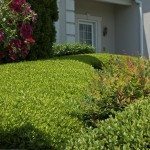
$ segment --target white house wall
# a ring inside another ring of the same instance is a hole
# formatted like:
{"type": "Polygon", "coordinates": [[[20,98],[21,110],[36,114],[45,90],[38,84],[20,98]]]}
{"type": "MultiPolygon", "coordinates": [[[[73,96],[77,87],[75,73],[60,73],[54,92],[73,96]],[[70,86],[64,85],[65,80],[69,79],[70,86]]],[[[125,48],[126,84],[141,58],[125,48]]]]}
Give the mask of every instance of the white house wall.
{"type": "MultiPolygon", "coordinates": [[[[62,43],[69,42],[73,42],[77,41],[76,19],[79,19],[76,17],[83,15],[88,15],[101,18],[101,30],[99,34],[101,37],[101,41],[98,42],[101,44],[101,52],[105,47],[109,52],[114,53],[112,52],[123,54],[135,55],[139,56],[140,54],[140,35],[139,14],[138,5],[132,0],[132,4],[131,6],[115,5],[107,3],[99,2],[95,0],[58,0],[59,12],[59,20],[56,24],[57,36],[57,42],[62,43]],[[108,35],[104,37],[102,34],[102,31],[104,27],[108,27],[108,35]]],[[[144,56],[148,57],[149,56],[150,58],[150,0],[142,0],[143,4],[143,13],[144,41],[144,56]]]]}
{"type": "Polygon", "coordinates": [[[57,33],[56,42],[58,43],[62,43],[66,42],[66,15],[65,10],[66,12],[65,4],[66,6],[66,0],[57,0],[59,13],[59,19],[57,23],[56,21],[56,29],[57,33]]]}
{"type": "Polygon", "coordinates": [[[72,41],[72,43],[75,42],[75,7],[74,0],[66,0],[66,41],[71,43],[72,41]]]}
{"type": "Polygon", "coordinates": [[[57,23],[56,24],[57,37],[57,41],[58,43],[71,42],[75,42],[75,14],[74,12],[75,8],[74,4],[74,0],[58,0],[59,15],[59,19],[57,23]]]}
{"type": "Polygon", "coordinates": [[[115,45],[115,52],[121,54],[135,55],[138,56],[140,55],[140,29],[139,18],[139,14],[138,5],[134,3],[132,4],[134,5],[126,7],[118,5],[115,9],[115,38],[116,36],[115,45]]]}
{"type": "MultiPolygon", "coordinates": [[[[102,34],[102,32],[98,34],[101,36],[101,40],[103,41],[97,41],[102,43],[101,47],[102,49],[97,51],[103,51],[104,48],[108,51],[112,53],[114,52],[115,48],[115,26],[114,6],[113,4],[105,3],[98,2],[90,0],[75,0],[75,13],[79,15],[86,15],[88,14],[90,16],[102,18],[102,22],[101,20],[102,25],[101,28],[102,28],[101,32],[105,26],[106,27],[108,28],[108,32],[107,36],[104,37],[102,34]]],[[[76,19],[78,19],[77,17],[76,19]]]]}

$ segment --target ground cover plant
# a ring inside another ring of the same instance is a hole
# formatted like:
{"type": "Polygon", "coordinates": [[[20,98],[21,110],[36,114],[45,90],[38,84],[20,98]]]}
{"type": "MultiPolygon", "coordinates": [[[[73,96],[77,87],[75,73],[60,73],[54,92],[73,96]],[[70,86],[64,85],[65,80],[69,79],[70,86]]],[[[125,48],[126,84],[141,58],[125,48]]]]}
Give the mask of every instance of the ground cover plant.
{"type": "Polygon", "coordinates": [[[68,56],[55,58],[50,60],[33,62],[28,62],[13,64],[1,65],[0,68],[1,73],[0,84],[0,138],[0,148],[7,149],[5,148],[46,149],[91,149],[95,150],[102,149],[146,149],[150,147],[150,119],[150,99],[149,95],[150,85],[150,80],[149,61],[137,58],[122,56],[103,54],[87,54],[85,55],[68,56]]]}

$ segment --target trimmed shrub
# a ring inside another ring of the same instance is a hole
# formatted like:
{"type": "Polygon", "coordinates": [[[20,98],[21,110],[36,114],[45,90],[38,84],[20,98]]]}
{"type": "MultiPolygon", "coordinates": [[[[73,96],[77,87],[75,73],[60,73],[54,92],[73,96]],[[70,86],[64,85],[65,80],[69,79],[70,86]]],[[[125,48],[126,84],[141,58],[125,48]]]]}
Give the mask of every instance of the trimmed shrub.
{"type": "Polygon", "coordinates": [[[73,44],[54,44],[53,46],[54,56],[58,56],[71,55],[82,54],[95,53],[95,51],[96,51],[94,47],[86,44],[75,43],[73,44]]]}
{"type": "Polygon", "coordinates": [[[36,45],[33,46],[31,50],[29,55],[29,59],[39,59],[48,58],[53,56],[53,51],[52,46],[55,41],[55,38],[56,34],[54,22],[56,22],[58,18],[58,11],[57,4],[57,0],[43,0],[41,3],[41,0],[29,0],[30,3],[33,8],[37,13],[38,14],[37,23],[35,28],[34,35],[36,38],[36,45]]]}
{"type": "Polygon", "coordinates": [[[80,130],[83,126],[81,121],[71,115],[75,112],[81,112],[85,110],[81,108],[80,102],[82,102],[89,93],[89,86],[93,79],[96,75],[94,69],[90,66],[86,64],[79,62],[71,60],[54,60],[50,60],[42,61],[25,62],[13,64],[0,65],[1,78],[0,79],[0,121],[0,149],[58,149],[63,150],[68,140],[73,137],[75,132],[80,132],[80,130]]]}
{"type": "Polygon", "coordinates": [[[150,108],[149,85],[149,61],[129,57],[104,54],[86,54],[82,55],[59,57],[44,61],[40,61],[26,62],[14,64],[1,65],[0,68],[1,75],[0,82],[0,136],[0,149],[67,149],[65,150],[74,149],[81,149],[85,150],[89,149],[93,150],[106,149],[146,149],[150,147],[150,132],[149,113],[150,108]],[[95,70],[92,66],[101,65],[101,70],[95,70]],[[118,90],[122,95],[118,94],[118,90]],[[99,118],[103,116],[105,118],[99,118]]]}
{"type": "Polygon", "coordinates": [[[97,99],[96,102],[99,107],[102,117],[100,118],[105,119],[107,119],[110,115],[114,115],[115,110],[116,111],[120,111],[124,110],[124,108],[130,104],[135,102],[140,98],[149,96],[150,92],[150,62],[142,59],[134,59],[130,57],[124,57],[126,58],[122,59],[119,57],[111,57],[110,61],[108,66],[99,71],[99,75],[100,79],[99,83],[100,89],[99,87],[100,95],[101,95],[98,101],[97,99]]]}
{"type": "MultiPolygon", "coordinates": [[[[96,127],[97,125],[96,126],[97,121],[101,120],[105,120],[111,116],[115,117],[115,113],[118,111],[123,111],[125,107],[126,107],[131,104],[138,101],[141,97],[148,97],[150,94],[150,61],[139,58],[134,58],[126,56],[106,55],[107,57],[105,58],[105,55],[96,55],[100,57],[98,59],[102,61],[100,70],[98,70],[99,78],[98,84],[99,88],[97,93],[99,93],[98,97],[94,98],[95,97],[90,97],[89,99],[90,103],[85,103],[85,106],[90,109],[88,110],[87,108],[87,113],[83,114],[81,119],[84,121],[86,126],[96,127]]],[[[89,55],[86,55],[85,59],[86,58],[89,64],[90,61],[91,65],[97,63],[98,65],[98,61],[93,62],[92,57],[89,57],[89,55]]],[[[72,56],[71,55],[72,59],[76,59],[84,61],[84,54],[83,57],[78,57],[72,56]]],[[[95,84],[90,86],[95,88],[95,84]]]]}
{"type": "Polygon", "coordinates": [[[90,129],[86,133],[83,129],[80,134],[76,134],[79,136],[75,138],[77,139],[71,139],[66,147],[66,150],[70,150],[74,149],[75,150],[85,150],[89,149],[92,150],[101,150],[105,149],[114,150],[114,149],[121,150],[121,149],[128,150],[132,149],[135,150],[140,149],[145,150],[150,148],[150,98],[143,98],[138,102],[129,106],[130,107],[126,108],[124,112],[116,114],[115,120],[114,118],[107,119],[109,120],[103,121],[98,123],[98,127],[94,130],[90,129]]]}

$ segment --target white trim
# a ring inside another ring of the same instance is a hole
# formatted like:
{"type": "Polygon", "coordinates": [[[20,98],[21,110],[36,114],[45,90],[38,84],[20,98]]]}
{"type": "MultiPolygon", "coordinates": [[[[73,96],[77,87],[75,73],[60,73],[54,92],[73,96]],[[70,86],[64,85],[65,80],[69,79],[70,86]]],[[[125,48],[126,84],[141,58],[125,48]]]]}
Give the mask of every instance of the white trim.
{"type": "Polygon", "coordinates": [[[132,0],[97,0],[95,1],[102,2],[109,3],[123,5],[128,5],[126,6],[131,5],[132,5],[132,0]]]}
{"type": "Polygon", "coordinates": [[[143,14],[143,6],[142,1],[138,0],[135,0],[135,1],[139,6],[138,5],[139,9],[139,13],[140,19],[139,25],[140,23],[140,54],[142,58],[144,55],[144,27],[143,14]]]}
{"type": "Polygon", "coordinates": [[[72,0],[66,0],[65,15],[66,30],[65,35],[66,33],[66,42],[73,43],[75,42],[75,4],[74,2],[76,1],[72,0]]]}
{"type": "Polygon", "coordinates": [[[76,39],[77,43],[79,40],[78,29],[78,25],[80,20],[88,22],[93,22],[95,25],[95,35],[96,33],[95,38],[96,38],[95,40],[96,48],[96,52],[101,52],[102,48],[102,31],[101,27],[102,29],[101,25],[102,27],[101,20],[102,22],[102,17],[98,17],[89,15],[90,14],[84,15],[80,14],[76,14],[76,39]]]}

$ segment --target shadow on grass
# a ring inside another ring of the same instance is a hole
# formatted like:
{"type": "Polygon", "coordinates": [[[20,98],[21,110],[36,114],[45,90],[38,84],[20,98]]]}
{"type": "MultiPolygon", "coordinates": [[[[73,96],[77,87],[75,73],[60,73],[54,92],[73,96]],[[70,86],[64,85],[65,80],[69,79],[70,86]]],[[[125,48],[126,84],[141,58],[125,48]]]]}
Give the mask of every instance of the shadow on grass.
{"type": "Polygon", "coordinates": [[[51,140],[49,136],[45,136],[44,133],[43,133],[30,124],[27,124],[23,126],[18,128],[11,129],[11,130],[6,132],[1,130],[0,131],[0,149],[28,149],[32,150],[37,149],[35,150],[48,149],[55,150],[55,149],[52,145],[52,144],[51,140]]]}
{"type": "Polygon", "coordinates": [[[53,60],[73,60],[85,63],[90,65],[95,69],[102,69],[103,65],[103,62],[101,61],[97,58],[91,55],[85,54],[81,55],[71,55],[60,57],[53,58],[53,60]]]}

